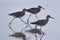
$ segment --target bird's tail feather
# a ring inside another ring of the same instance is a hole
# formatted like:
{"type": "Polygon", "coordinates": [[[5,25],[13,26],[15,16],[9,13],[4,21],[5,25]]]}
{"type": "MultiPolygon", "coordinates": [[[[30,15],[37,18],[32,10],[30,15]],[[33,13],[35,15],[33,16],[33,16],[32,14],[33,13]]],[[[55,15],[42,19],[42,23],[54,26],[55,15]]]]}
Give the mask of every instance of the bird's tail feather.
{"type": "Polygon", "coordinates": [[[15,36],[13,35],[8,35],[11,36],[15,36]]]}
{"type": "Polygon", "coordinates": [[[31,24],[36,24],[33,22],[31,22],[31,24]]]}
{"type": "Polygon", "coordinates": [[[9,14],[7,15],[11,15],[13,14],[9,14]]]}

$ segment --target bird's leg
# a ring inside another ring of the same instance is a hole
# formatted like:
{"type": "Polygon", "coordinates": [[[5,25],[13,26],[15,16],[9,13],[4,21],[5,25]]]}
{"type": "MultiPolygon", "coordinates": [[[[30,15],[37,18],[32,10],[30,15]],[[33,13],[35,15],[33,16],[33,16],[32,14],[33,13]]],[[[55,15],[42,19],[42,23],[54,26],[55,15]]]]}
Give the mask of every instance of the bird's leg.
{"type": "Polygon", "coordinates": [[[27,24],[26,22],[22,20],[22,18],[19,19],[24,23],[27,24]]]}
{"type": "Polygon", "coordinates": [[[34,27],[37,28],[37,25],[34,27]]]}
{"type": "Polygon", "coordinates": [[[40,25],[40,31],[42,27],[40,25]]]}
{"type": "Polygon", "coordinates": [[[13,27],[9,26],[9,29],[13,31],[14,33],[15,31],[11,28],[13,27]]]}
{"type": "Polygon", "coordinates": [[[37,40],[37,35],[35,35],[36,39],[37,40]]]}
{"type": "Polygon", "coordinates": [[[29,20],[32,14],[30,14],[27,20],[27,23],[31,29],[30,23],[29,25],[29,20]]]}
{"type": "Polygon", "coordinates": [[[41,40],[42,40],[42,39],[44,35],[43,33],[40,39],[41,40]]]}
{"type": "Polygon", "coordinates": [[[35,13],[35,17],[39,20],[39,19],[35,13]]]}
{"type": "Polygon", "coordinates": [[[29,24],[29,20],[32,14],[30,14],[27,20],[27,21],[29,24]]]}
{"type": "MultiPolygon", "coordinates": [[[[21,32],[28,27],[27,25],[26,27],[24,27],[21,31],[21,32]]],[[[22,22],[23,22],[28,25],[29,24],[25,22],[20,18],[22,22]]]]}
{"type": "Polygon", "coordinates": [[[11,24],[15,18],[13,18],[8,25],[9,26],[11,26],[11,24]]]}
{"type": "Polygon", "coordinates": [[[11,24],[15,18],[13,18],[9,24],[8,23],[9,29],[11,29],[14,33],[15,31],[11,28],[11,24]]]}
{"type": "Polygon", "coordinates": [[[21,31],[21,32],[28,27],[27,25],[26,27],[24,27],[21,31]]]}
{"type": "Polygon", "coordinates": [[[9,29],[13,31],[14,32],[15,32],[10,26],[9,29]]]}

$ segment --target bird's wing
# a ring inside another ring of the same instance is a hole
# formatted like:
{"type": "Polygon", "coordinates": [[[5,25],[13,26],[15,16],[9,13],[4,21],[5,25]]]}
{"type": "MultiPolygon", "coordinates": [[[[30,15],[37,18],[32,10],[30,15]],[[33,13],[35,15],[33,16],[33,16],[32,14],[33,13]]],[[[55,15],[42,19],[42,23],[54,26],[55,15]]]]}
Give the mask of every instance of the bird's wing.
{"type": "Polygon", "coordinates": [[[39,20],[41,21],[37,23],[41,24],[45,24],[46,22],[46,20],[39,20]]]}
{"type": "Polygon", "coordinates": [[[29,8],[31,9],[27,9],[27,11],[34,11],[38,8],[29,8]]]}

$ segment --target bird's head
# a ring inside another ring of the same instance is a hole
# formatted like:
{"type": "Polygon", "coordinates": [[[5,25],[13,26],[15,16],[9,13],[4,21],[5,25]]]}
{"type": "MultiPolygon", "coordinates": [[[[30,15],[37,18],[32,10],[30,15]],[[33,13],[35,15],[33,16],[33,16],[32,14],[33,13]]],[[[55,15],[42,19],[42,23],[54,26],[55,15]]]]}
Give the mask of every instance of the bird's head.
{"type": "Polygon", "coordinates": [[[39,5],[38,8],[46,9],[44,8],[43,7],[39,5]]]}
{"type": "Polygon", "coordinates": [[[49,15],[46,16],[49,18],[56,19],[54,18],[49,15]]]}
{"type": "Polygon", "coordinates": [[[26,11],[25,7],[23,10],[24,11],[26,11]]]}

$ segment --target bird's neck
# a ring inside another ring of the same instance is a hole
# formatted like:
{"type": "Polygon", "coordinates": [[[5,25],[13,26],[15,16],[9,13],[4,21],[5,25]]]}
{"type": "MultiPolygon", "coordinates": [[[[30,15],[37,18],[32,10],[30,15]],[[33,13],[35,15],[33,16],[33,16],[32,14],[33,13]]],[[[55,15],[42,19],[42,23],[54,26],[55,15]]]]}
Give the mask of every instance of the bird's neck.
{"type": "Polygon", "coordinates": [[[38,10],[41,11],[41,8],[38,7],[38,10]]]}
{"type": "Polygon", "coordinates": [[[23,10],[23,12],[27,11],[25,10],[27,9],[23,10]]]}
{"type": "Polygon", "coordinates": [[[23,10],[22,13],[25,13],[25,10],[23,10]]]}
{"type": "Polygon", "coordinates": [[[46,20],[49,21],[49,17],[46,17],[46,20]]]}
{"type": "Polygon", "coordinates": [[[25,11],[23,11],[23,15],[25,15],[25,11]]]}
{"type": "Polygon", "coordinates": [[[38,9],[41,9],[39,6],[38,9]]]}

